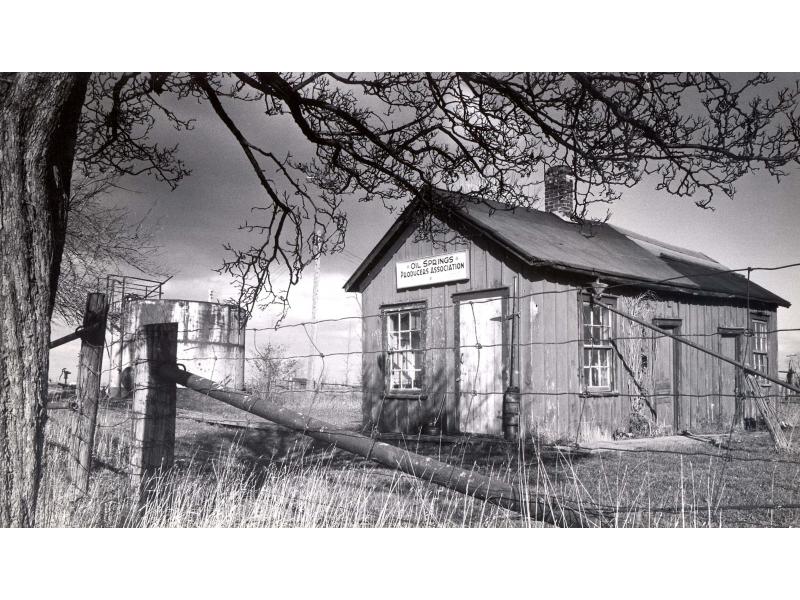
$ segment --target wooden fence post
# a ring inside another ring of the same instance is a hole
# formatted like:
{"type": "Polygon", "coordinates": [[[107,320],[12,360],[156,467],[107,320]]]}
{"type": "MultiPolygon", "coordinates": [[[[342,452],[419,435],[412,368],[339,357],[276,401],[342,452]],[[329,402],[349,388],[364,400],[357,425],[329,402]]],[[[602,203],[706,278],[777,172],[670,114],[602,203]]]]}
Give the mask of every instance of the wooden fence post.
{"type": "Polygon", "coordinates": [[[71,421],[71,458],[69,466],[73,497],[79,497],[87,493],[91,468],[101,384],[102,363],[108,306],[105,294],[99,293],[89,293],[87,299],[83,322],[83,328],[87,330],[81,339],[76,390],[76,410],[71,421]]]}
{"type": "Polygon", "coordinates": [[[156,374],[160,363],[174,366],[176,362],[178,323],[163,323],[143,325],[136,333],[134,343],[134,387],[131,416],[132,422],[132,436],[130,456],[131,487],[140,504],[152,490],[156,482],[155,477],[159,471],[172,468],[174,460],[176,403],[176,383],[157,378],[156,374]]]}

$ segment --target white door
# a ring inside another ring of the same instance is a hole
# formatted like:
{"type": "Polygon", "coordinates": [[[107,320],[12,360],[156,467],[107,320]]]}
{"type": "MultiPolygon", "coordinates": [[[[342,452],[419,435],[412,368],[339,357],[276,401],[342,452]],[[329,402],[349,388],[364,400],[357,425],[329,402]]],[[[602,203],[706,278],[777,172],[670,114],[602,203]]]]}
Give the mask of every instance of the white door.
{"type": "Polygon", "coordinates": [[[492,296],[458,301],[459,333],[456,376],[459,394],[458,411],[459,431],[463,433],[475,433],[500,435],[502,431],[502,407],[505,382],[503,365],[504,345],[504,296],[492,296]]]}

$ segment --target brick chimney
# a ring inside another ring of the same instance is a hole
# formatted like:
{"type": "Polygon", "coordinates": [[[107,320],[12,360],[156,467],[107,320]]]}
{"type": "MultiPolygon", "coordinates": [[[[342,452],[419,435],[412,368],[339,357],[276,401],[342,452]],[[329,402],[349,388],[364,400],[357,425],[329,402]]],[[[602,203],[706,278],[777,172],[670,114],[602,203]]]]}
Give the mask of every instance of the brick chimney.
{"type": "Polygon", "coordinates": [[[545,173],[544,184],[545,182],[545,211],[555,213],[565,217],[572,213],[574,206],[574,180],[570,168],[565,165],[559,165],[548,168],[545,173]]]}

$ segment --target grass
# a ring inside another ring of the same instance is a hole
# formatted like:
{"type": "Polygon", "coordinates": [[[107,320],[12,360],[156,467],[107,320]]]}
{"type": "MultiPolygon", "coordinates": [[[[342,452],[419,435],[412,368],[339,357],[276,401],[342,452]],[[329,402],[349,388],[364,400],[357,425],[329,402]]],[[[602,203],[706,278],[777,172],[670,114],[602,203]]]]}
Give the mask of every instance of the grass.
{"type": "MultiPolygon", "coordinates": [[[[139,511],[132,503],[126,474],[129,424],[124,406],[107,406],[101,411],[96,443],[96,460],[87,497],[71,501],[65,451],[68,434],[62,412],[54,411],[48,425],[47,462],[41,490],[39,525],[53,527],[521,527],[540,526],[535,516],[518,514],[415,479],[267,424],[258,429],[222,427],[180,415],[213,412],[215,417],[256,423],[207,399],[185,396],[179,399],[175,468],[155,480],[153,494],[139,511]]],[[[766,433],[740,433],[730,439],[729,451],[693,440],[670,438],[612,444],[591,454],[564,452],[533,443],[522,448],[487,440],[451,444],[423,443],[411,438],[400,443],[410,449],[511,482],[526,496],[543,498],[548,510],[557,515],[567,507],[586,513],[600,505],[614,527],[800,526],[800,509],[729,509],[739,505],[770,505],[800,503],[800,457],[775,455],[766,433]]],[[[319,403],[328,418],[337,416],[342,424],[358,418],[357,402],[337,406],[319,403]]]]}
{"type": "Polygon", "coordinates": [[[233,442],[215,457],[180,461],[176,468],[156,479],[153,494],[139,511],[134,509],[123,470],[127,459],[123,446],[112,434],[100,431],[96,452],[104,463],[93,475],[88,496],[77,501],[70,501],[70,485],[66,475],[66,454],[60,450],[68,431],[62,424],[54,423],[50,430],[51,450],[42,490],[39,522],[41,526],[76,527],[381,527],[504,526],[519,520],[518,515],[396,473],[364,463],[341,467],[339,452],[311,452],[299,445],[296,453],[257,467],[242,461],[245,448],[233,442]],[[54,438],[62,438],[56,447],[54,438]]]}

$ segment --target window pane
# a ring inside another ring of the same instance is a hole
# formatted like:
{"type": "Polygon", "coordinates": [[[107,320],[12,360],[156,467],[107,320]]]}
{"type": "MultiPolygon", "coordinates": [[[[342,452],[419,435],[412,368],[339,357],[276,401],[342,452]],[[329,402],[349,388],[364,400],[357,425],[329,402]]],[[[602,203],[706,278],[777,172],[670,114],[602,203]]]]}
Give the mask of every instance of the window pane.
{"type": "Polygon", "coordinates": [[[401,331],[400,336],[400,348],[404,350],[410,348],[410,337],[408,331],[401,331]]]}
{"type": "Polygon", "coordinates": [[[422,345],[421,340],[421,332],[417,331],[411,332],[411,343],[410,348],[415,349],[421,349],[422,345]]]}
{"type": "Polygon", "coordinates": [[[613,384],[612,379],[612,371],[614,364],[614,357],[610,342],[612,333],[611,328],[611,313],[603,304],[593,304],[586,300],[582,306],[582,314],[583,318],[582,329],[584,343],[583,348],[583,380],[585,385],[590,388],[611,389],[613,384]]]}
{"type": "Polygon", "coordinates": [[[762,352],[766,352],[767,348],[767,323],[763,321],[753,321],[754,343],[754,350],[762,352]]]}
{"type": "Polygon", "coordinates": [[[402,386],[405,390],[412,387],[412,379],[409,374],[409,371],[405,370],[402,373],[402,386]]]}
{"type": "Polygon", "coordinates": [[[422,387],[422,370],[420,369],[416,369],[414,375],[414,380],[413,387],[419,389],[423,388],[422,387]]]}
{"type": "Polygon", "coordinates": [[[421,310],[399,310],[385,313],[386,321],[386,340],[388,383],[389,389],[406,390],[421,389],[424,369],[423,342],[423,315],[421,310]]]}

